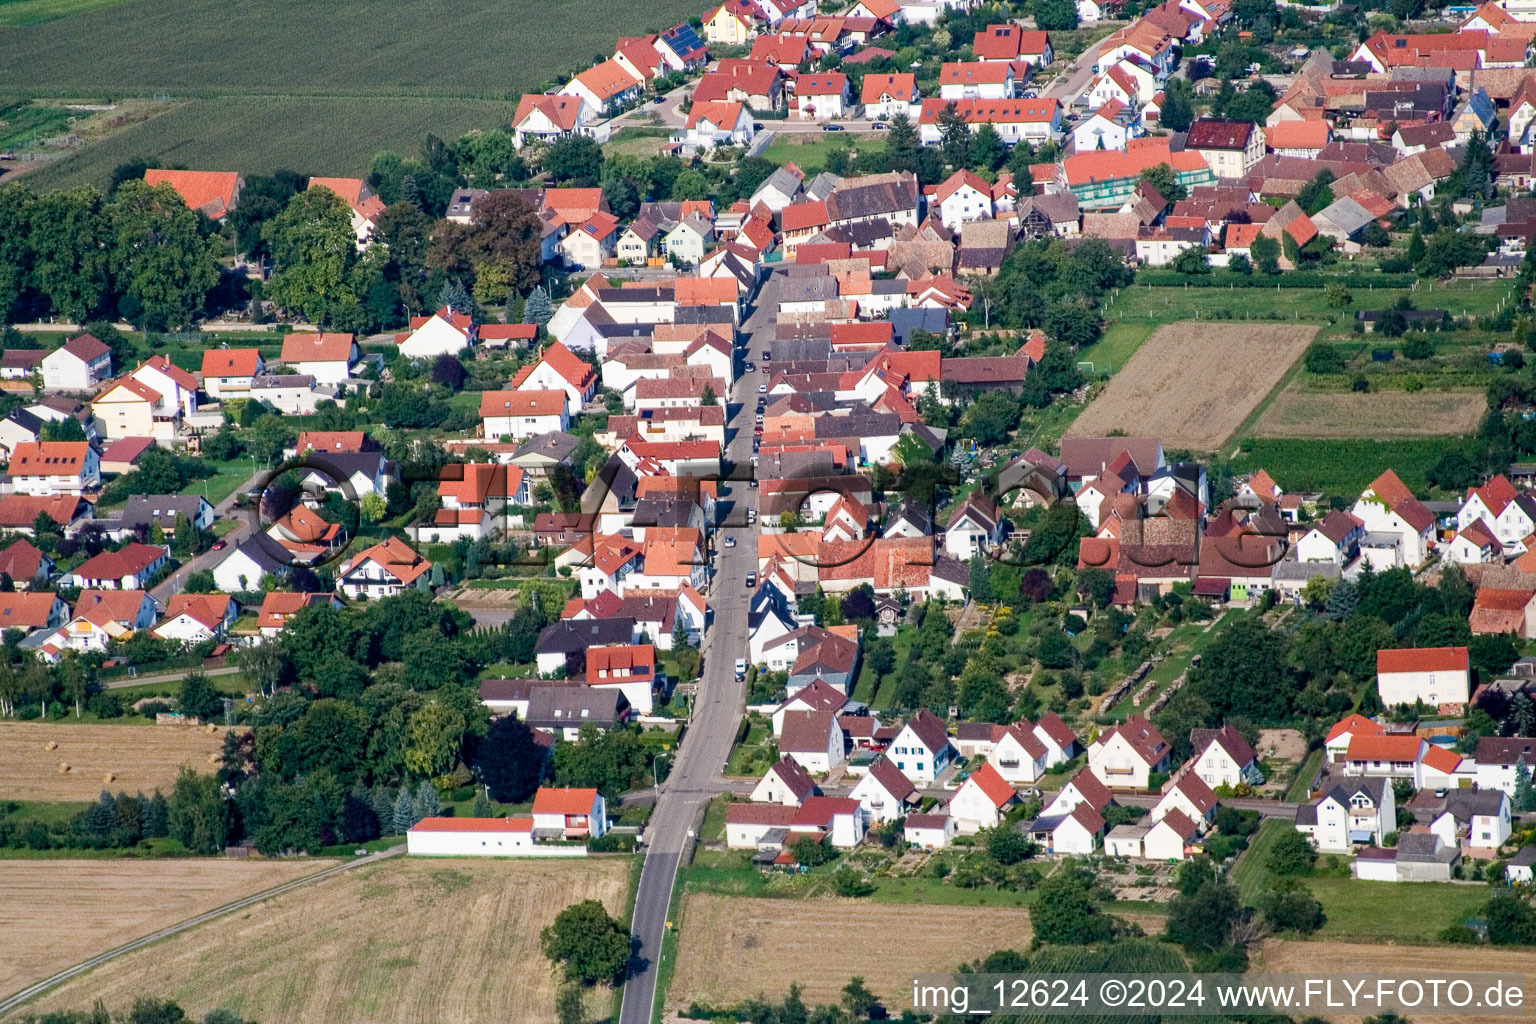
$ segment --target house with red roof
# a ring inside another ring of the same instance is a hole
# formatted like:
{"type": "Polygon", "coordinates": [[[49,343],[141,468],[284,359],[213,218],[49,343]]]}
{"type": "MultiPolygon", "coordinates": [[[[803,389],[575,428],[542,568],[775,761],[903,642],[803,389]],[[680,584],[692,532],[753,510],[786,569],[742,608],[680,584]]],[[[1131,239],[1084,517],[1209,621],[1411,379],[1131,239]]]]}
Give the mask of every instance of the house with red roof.
{"type": "Polygon", "coordinates": [[[222,636],[238,617],[239,607],[227,594],[197,594],[179,593],[172,596],[161,622],[150,631],[158,638],[191,646],[222,636]]]}
{"type": "Polygon", "coordinates": [[[820,792],[814,780],[798,762],[789,756],[783,756],[768,769],[753,790],[749,798],[754,802],[775,804],[788,807],[798,807],[808,797],[820,792]]]}
{"type": "Polygon", "coordinates": [[[168,185],[179,195],[189,208],[206,216],[212,220],[223,220],[236,207],[245,181],[239,173],[179,170],[152,168],[145,171],[144,182],[151,186],[168,185]]]}
{"type": "Polygon", "coordinates": [[[1426,741],[1415,733],[1387,731],[1379,735],[1361,735],[1352,738],[1343,758],[1345,776],[1387,777],[1411,779],[1428,745],[1426,741]]]}
{"type": "Polygon", "coordinates": [[[297,593],[273,591],[263,594],[263,600],[258,613],[257,625],[262,638],[276,637],[286,626],[289,620],[303,608],[312,604],[327,603],[338,609],[344,605],[334,595],[311,593],[297,593]]]}
{"type": "MultiPolygon", "coordinates": [[[[1386,470],[1364,490],[1350,512],[1364,522],[1366,533],[1386,535],[1395,540],[1396,564],[1413,569],[1421,568],[1426,562],[1433,543],[1436,517],[1423,503],[1418,501],[1392,470],[1386,470]]],[[[1374,566],[1379,569],[1393,566],[1374,566]]]]}
{"type": "Polygon", "coordinates": [[[797,808],[789,824],[791,832],[818,834],[829,838],[832,846],[842,849],[854,848],[862,839],[865,832],[865,820],[858,800],[848,797],[810,796],[797,808]]]}
{"type": "Polygon", "coordinates": [[[850,111],[851,99],[847,75],[837,72],[821,72],[798,76],[794,81],[794,97],[790,104],[791,113],[798,118],[808,120],[821,120],[839,118],[847,115],[850,111]]]}
{"type": "MultiPolygon", "coordinates": [[[[1478,589],[1469,618],[1470,631],[1475,635],[1483,635],[1509,633],[1524,638],[1536,637],[1536,588],[1498,588],[1483,586],[1478,589]]],[[[1533,559],[1529,553],[1516,561],[1516,567],[1526,569],[1521,563],[1533,559]]]]}
{"type": "Polygon", "coordinates": [[[1018,796],[1013,787],[990,762],[983,762],[959,787],[949,804],[949,815],[955,819],[957,830],[963,834],[971,834],[999,823],[1007,809],[1018,802],[1018,796]]]}
{"type": "Polygon", "coordinates": [[[757,34],[760,24],[766,21],[766,17],[756,5],[745,0],[728,0],[723,3],[704,12],[702,19],[705,41],[709,43],[743,47],[757,34]]]}
{"type": "Polygon", "coordinates": [[[1170,812],[1182,813],[1200,825],[1202,829],[1213,820],[1218,800],[1212,788],[1195,772],[1193,758],[1179,772],[1175,777],[1164,784],[1161,797],[1148,813],[1148,821],[1157,821],[1170,812]]]}
{"type": "Polygon", "coordinates": [[[1088,748],[1088,769],[1104,784],[1109,787],[1146,789],[1152,772],[1166,772],[1171,762],[1171,746],[1144,715],[1132,715],[1125,722],[1107,729],[1088,748]]]}
{"type": "Polygon", "coordinates": [[[1335,723],[1326,735],[1324,745],[1329,763],[1342,763],[1352,741],[1358,736],[1380,736],[1386,733],[1385,726],[1356,712],[1335,723]]]}
{"type": "Polygon", "coordinates": [[[595,109],[578,95],[554,95],[542,94],[523,94],[511,123],[515,145],[520,149],[532,140],[552,141],[578,134],[589,134],[590,127],[598,119],[595,109]]]}
{"type": "Polygon", "coordinates": [[[1423,703],[1432,707],[1447,708],[1465,707],[1470,691],[1469,657],[1467,647],[1436,647],[1380,650],[1377,655],[1377,682],[1378,694],[1384,707],[1423,703]]]}
{"type": "Polygon", "coordinates": [[[1481,520],[1474,520],[1471,524],[1457,531],[1446,546],[1444,556],[1446,560],[1464,565],[1489,563],[1496,560],[1502,561],[1504,547],[1481,520]]]}
{"type": "Polygon", "coordinates": [[[337,589],[344,596],[355,599],[377,599],[402,593],[408,588],[428,589],[432,564],[402,540],[392,537],[383,542],[360,552],[343,562],[337,575],[337,589]]]}
{"type": "Polygon", "coordinates": [[[567,839],[596,838],[606,833],[609,825],[606,813],[606,803],[601,793],[593,788],[541,787],[535,793],[532,809],[535,838],[567,839]]]}
{"type": "Polygon", "coordinates": [[[579,855],[586,853],[582,848],[554,846],[540,847],[534,842],[534,819],[530,816],[508,817],[468,818],[433,816],[421,820],[407,831],[407,854],[415,856],[487,857],[579,855]]]}
{"type": "Polygon", "coordinates": [[[1298,561],[1306,562],[1328,562],[1340,566],[1347,564],[1355,558],[1365,527],[1363,521],[1352,514],[1337,510],[1333,510],[1314,524],[1296,543],[1298,561]]]}
{"type": "Polygon", "coordinates": [[[1037,66],[1049,65],[1054,57],[1048,32],[1027,30],[1014,23],[989,25],[985,30],[974,32],[972,50],[975,60],[993,62],[1011,62],[1020,61],[1037,66]]]}
{"type": "Polygon", "coordinates": [[[1087,769],[1083,769],[1065,784],[1054,799],[1043,809],[1041,815],[1025,827],[1031,839],[1049,853],[1086,855],[1094,853],[1107,826],[1102,812],[1114,802],[1111,792],[1087,769]]]}
{"type": "Polygon", "coordinates": [[[1192,729],[1190,738],[1193,752],[1190,759],[1193,773],[1209,787],[1227,786],[1234,787],[1243,782],[1253,785],[1261,784],[1263,780],[1255,750],[1232,726],[1226,725],[1219,729],[1192,729]]]}
{"type": "Polygon", "coordinates": [[[136,631],[149,628],[154,624],[157,610],[154,599],[144,590],[86,590],[81,593],[67,622],[45,640],[39,650],[39,655],[49,662],[57,662],[65,650],[74,650],[80,653],[105,652],[110,644],[125,641],[136,631]]]}
{"type": "Polygon", "coordinates": [[[938,208],[941,223],[950,230],[959,230],[965,222],[992,219],[995,211],[991,185],[969,170],[961,169],[933,188],[928,198],[930,209],[938,208]]]}
{"type": "Polygon", "coordinates": [[[23,591],[46,586],[53,573],[56,562],[23,537],[19,538],[0,551],[0,573],[10,578],[16,590],[23,591]]]}
{"type": "Polygon", "coordinates": [[[1012,63],[996,61],[992,62],[977,61],[973,62],[947,62],[942,65],[940,76],[940,99],[944,101],[968,99],[975,100],[1001,100],[1014,98],[1016,83],[1012,63]]]}
{"type": "Polygon", "coordinates": [[[638,97],[645,81],[641,75],[616,59],[608,59],[578,74],[559,90],[559,94],[577,97],[599,114],[609,114],[624,104],[638,97]]]}
{"type": "Polygon", "coordinates": [[[86,560],[69,575],[71,585],[85,589],[112,590],[145,590],[149,580],[169,563],[169,547],[132,542],[115,551],[104,551],[86,560]]]}
{"type": "Polygon", "coordinates": [[[918,111],[920,93],[913,73],[869,73],[862,80],[860,101],[864,108],[865,117],[874,119],[891,118],[902,112],[912,119],[918,111]]]}
{"type": "Polygon", "coordinates": [[[101,480],[99,456],[89,442],[40,441],[18,443],[13,447],[7,469],[14,494],[35,497],[77,496],[100,486],[101,480]]]}
{"type": "Polygon", "coordinates": [[[576,226],[558,243],[558,248],[567,266],[575,269],[600,267],[605,259],[614,255],[620,231],[618,219],[606,211],[598,211],[576,226]]]}
{"type": "Polygon", "coordinates": [[[288,333],[283,339],[280,361],[299,374],[312,376],[317,384],[338,384],[351,377],[351,368],[361,357],[353,333],[341,332],[307,333],[288,333]]]}
{"type": "Polygon", "coordinates": [[[258,349],[252,348],[233,349],[221,348],[203,351],[201,375],[203,389],[210,399],[221,400],[225,397],[244,397],[249,394],[253,378],[265,372],[265,364],[258,349]]]}
{"type": "Polygon", "coordinates": [[[569,409],[566,392],[562,389],[542,389],[538,390],[486,391],[481,393],[480,410],[482,436],[488,439],[507,437],[518,439],[534,437],[554,431],[564,431],[569,425],[569,409]]]}
{"type": "Polygon", "coordinates": [[[721,146],[745,146],[750,144],[754,136],[752,113],[743,102],[732,100],[713,100],[701,101],[696,98],[689,110],[683,130],[673,133],[672,140],[679,154],[685,156],[703,153],[721,146]]]}
{"type": "Polygon", "coordinates": [[[569,407],[577,410],[595,397],[598,378],[596,368],[579,358],[560,342],[554,341],[546,348],[537,362],[519,371],[512,381],[513,390],[564,390],[569,407]]]}
{"type": "Polygon", "coordinates": [[[476,326],[469,314],[445,305],[429,316],[412,316],[409,322],[410,331],[397,336],[400,354],[412,359],[433,359],[442,354],[456,355],[473,345],[476,338],[476,326]]]}
{"type": "Polygon", "coordinates": [[[42,358],[42,376],[44,389],[85,392],[112,376],[111,350],[106,344],[89,334],[80,334],[42,358]]]}

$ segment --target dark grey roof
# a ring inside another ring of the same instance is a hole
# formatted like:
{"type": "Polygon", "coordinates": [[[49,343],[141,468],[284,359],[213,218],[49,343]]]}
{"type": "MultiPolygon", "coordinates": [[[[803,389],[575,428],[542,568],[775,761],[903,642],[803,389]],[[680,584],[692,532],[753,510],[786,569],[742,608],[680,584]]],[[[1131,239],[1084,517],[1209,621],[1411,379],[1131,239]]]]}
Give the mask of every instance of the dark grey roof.
{"type": "Polygon", "coordinates": [[[1536,866],[1536,845],[1531,845],[1521,849],[1507,862],[1508,866],[1536,866]]]}
{"type": "Polygon", "coordinates": [[[736,308],[732,305],[698,305],[694,306],[680,306],[675,310],[673,322],[679,324],[729,325],[734,327],[736,316],[736,308]]]}
{"type": "Polygon", "coordinates": [[[178,513],[186,516],[189,521],[196,518],[201,506],[208,503],[200,495],[130,495],[120,520],[124,527],[149,526],[156,522],[163,528],[173,528],[178,513]]]}
{"type": "Polygon", "coordinates": [[[951,583],[962,586],[968,585],[969,577],[969,567],[964,563],[953,557],[940,552],[935,559],[931,570],[931,574],[951,583]]]}
{"type": "Polygon", "coordinates": [[[887,317],[893,326],[893,334],[898,344],[907,345],[913,330],[923,330],[933,334],[942,336],[947,332],[949,325],[948,311],[941,309],[924,309],[903,308],[892,310],[887,317]]]}
{"type": "Polygon", "coordinates": [[[536,456],[562,462],[570,458],[580,443],[580,438],[566,432],[552,431],[528,439],[514,453],[513,460],[536,456]]]}
{"type": "Polygon", "coordinates": [[[1503,791],[1498,789],[1470,790],[1455,789],[1449,792],[1446,797],[1445,810],[1451,812],[1458,822],[1468,822],[1475,816],[1499,816],[1508,799],[1503,791]]]}
{"type": "Polygon", "coordinates": [[[612,727],[618,720],[624,706],[622,693],[616,689],[581,686],[536,686],[529,691],[527,721],[530,726],[548,728],[565,728],[589,723],[606,728],[612,727]]]}
{"type": "Polygon", "coordinates": [[[1317,809],[1316,804],[1308,803],[1297,806],[1294,822],[1297,826],[1315,826],[1317,822],[1317,809]]]}
{"type": "Polygon", "coordinates": [[[1362,793],[1369,797],[1374,805],[1379,807],[1385,800],[1390,786],[1390,780],[1383,777],[1361,777],[1346,780],[1336,785],[1321,799],[1332,798],[1337,802],[1347,806],[1353,796],[1362,793]]]}
{"type": "Polygon", "coordinates": [[[835,300],[839,295],[837,279],[827,276],[794,278],[787,279],[779,286],[777,297],[779,303],[835,300]]]}
{"type": "Polygon", "coordinates": [[[29,433],[35,436],[40,432],[43,422],[41,418],[21,408],[15,408],[5,418],[29,433]]]}
{"type": "Polygon", "coordinates": [[[272,554],[269,545],[276,546],[276,542],[270,539],[264,531],[255,534],[239,545],[221,560],[219,565],[237,552],[244,554],[252,560],[263,572],[280,573],[288,567],[287,562],[272,554]]]}
{"type": "Polygon", "coordinates": [[[550,624],[541,631],[535,649],[537,653],[571,653],[585,650],[589,647],[631,643],[635,632],[635,619],[627,617],[606,619],[569,619],[550,624]]]}
{"type": "Polygon", "coordinates": [[[698,506],[692,502],[675,498],[659,497],[646,497],[638,500],[635,505],[631,525],[639,527],[687,527],[691,525],[691,518],[694,511],[698,506]]]}
{"type": "Polygon", "coordinates": [[[1451,863],[1459,857],[1459,851],[1456,847],[1445,846],[1436,834],[1426,832],[1422,833],[1408,833],[1399,835],[1396,860],[1400,862],[1421,863],[1451,863]]]}

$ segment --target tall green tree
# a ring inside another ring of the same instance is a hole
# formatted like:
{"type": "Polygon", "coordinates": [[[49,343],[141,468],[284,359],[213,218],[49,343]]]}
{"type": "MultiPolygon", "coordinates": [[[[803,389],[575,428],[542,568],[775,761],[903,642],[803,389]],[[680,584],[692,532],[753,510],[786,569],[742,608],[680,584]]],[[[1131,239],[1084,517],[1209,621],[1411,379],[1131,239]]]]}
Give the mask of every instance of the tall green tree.
{"type": "Polygon", "coordinates": [[[206,297],[219,281],[219,268],[212,240],[199,233],[199,215],[193,212],[170,185],[150,186],[142,181],[126,181],[105,210],[112,241],[110,266],[118,296],[119,309],[126,313],[135,307],[140,315],[134,320],[155,329],[180,329],[192,323],[201,312],[206,297]]]}
{"type": "Polygon", "coordinates": [[[48,300],[53,314],[79,321],[88,319],[104,306],[109,294],[110,230],[101,194],[91,187],[44,192],[29,205],[28,243],[32,253],[31,285],[48,300]]]}
{"type": "Polygon", "coordinates": [[[628,929],[610,915],[599,900],[585,900],[567,907],[540,934],[541,946],[547,958],[559,968],[568,980],[586,985],[615,981],[623,975],[629,961],[630,943],[628,929]]]}
{"type": "Polygon", "coordinates": [[[938,113],[936,121],[941,140],[940,149],[947,163],[952,167],[958,169],[967,167],[970,156],[970,126],[958,110],[958,105],[953,101],[949,101],[938,113]]]}
{"type": "Polygon", "coordinates": [[[267,294],[281,309],[301,314],[313,323],[328,324],[359,301],[348,284],[349,272],[357,257],[356,238],[351,225],[351,210],[339,196],[327,189],[319,188],[296,193],[281,212],[263,227],[262,236],[272,251],[276,270],[267,285],[267,294]]]}
{"type": "Polygon", "coordinates": [[[182,767],[168,802],[168,822],[170,833],[193,853],[209,856],[222,852],[228,834],[230,819],[228,806],[215,775],[194,773],[190,768],[182,767]]]}

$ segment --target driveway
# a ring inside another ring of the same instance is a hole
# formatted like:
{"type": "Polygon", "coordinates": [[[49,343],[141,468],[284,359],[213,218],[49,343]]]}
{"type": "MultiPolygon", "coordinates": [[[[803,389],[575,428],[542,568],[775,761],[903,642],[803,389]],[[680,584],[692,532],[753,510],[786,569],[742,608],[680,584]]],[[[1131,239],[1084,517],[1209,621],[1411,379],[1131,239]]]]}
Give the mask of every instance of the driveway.
{"type": "MultiPolygon", "coordinates": [[[[211,570],[226,554],[228,549],[236,546],[249,535],[250,525],[247,519],[239,517],[235,528],[221,538],[225,543],[225,547],[218,550],[210,550],[191,559],[150,591],[152,597],[163,608],[171,597],[180,590],[186,576],[203,569],[211,570]]],[[[245,493],[261,484],[269,471],[263,470],[254,474],[214,507],[219,518],[228,518],[242,500],[245,493]]]]}

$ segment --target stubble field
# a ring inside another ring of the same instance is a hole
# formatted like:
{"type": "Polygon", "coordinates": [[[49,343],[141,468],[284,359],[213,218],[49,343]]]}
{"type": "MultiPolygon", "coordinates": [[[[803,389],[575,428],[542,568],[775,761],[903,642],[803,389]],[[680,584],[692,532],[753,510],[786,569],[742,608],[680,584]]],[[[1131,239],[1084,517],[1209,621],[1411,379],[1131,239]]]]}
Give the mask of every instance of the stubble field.
{"type": "Polygon", "coordinates": [[[1160,327],[1139,349],[1066,431],[1068,436],[1105,436],[1118,429],[1130,435],[1159,436],[1166,447],[1213,451],[1228,439],[1284,377],[1319,330],[1315,325],[1290,325],[1256,322],[1234,323],[1201,323],[1181,322],[1160,327]]]}
{"type": "Polygon", "coordinates": [[[245,896],[321,870],[335,862],[324,860],[264,860],[182,859],[167,861],[89,859],[85,860],[0,860],[0,961],[0,995],[7,995],[91,956],[245,896]]]}
{"type": "MultiPolygon", "coordinates": [[[[1529,1008],[1536,999],[1536,975],[1531,975],[1532,955],[1529,950],[1471,946],[1397,946],[1334,942],[1269,940],[1252,958],[1251,971],[1276,973],[1383,974],[1417,978],[1452,978],[1473,973],[1526,974],[1525,1005],[1529,1008]]],[[[1493,1024],[1531,1018],[1480,1014],[1435,1014],[1409,1010],[1407,1014],[1415,1024],[1493,1024]]],[[[1336,1024],[1352,1024],[1361,1020],[1363,1016],[1329,1015],[1336,1024]]]]}
{"type": "MultiPolygon", "coordinates": [[[[97,997],[114,1010],[147,992],[178,1001],[194,1018],[223,1005],[263,1024],[307,1024],[344,1021],[383,1024],[452,1021],[458,1024],[545,1024],[554,1019],[555,978],[539,947],[539,933],[567,904],[599,898],[615,916],[624,913],[630,862],[618,857],[549,862],[399,859],[333,876],[121,958],[61,986],[27,1008],[38,1010],[89,1008],[97,997]]],[[[608,990],[590,992],[588,1011],[598,1010],[608,990]]]]}
{"type": "Polygon", "coordinates": [[[217,726],[211,734],[200,727],[105,725],[0,721],[0,798],[22,801],[91,801],[104,790],[149,793],[158,787],[167,794],[183,764],[199,772],[212,772],[227,730],[217,726]],[[61,763],[70,766],[68,772],[60,772],[61,763]]]}
{"type": "MultiPolygon", "coordinates": [[[[944,972],[1003,948],[1027,950],[1032,934],[1029,910],[1020,908],[882,904],[861,900],[823,899],[816,900],[756,899],[695,892],[687,894],[683,902],[681,932],[674,977],[665,1001],[668,1007],[685,1007],[693,1000],[719,1005],[762,994],[773,1000],[783,996],[792,982],[802,984],[806,1003],[835,1003],[849,978],[858,974],[894,1013],[908,1004],[914,974],[944,972]]],[[[1160,926],[1143,922],[1150,932],[1160,926]]]]}
{"type": "Polygon", "coordinates": [[[1448,434],[1470,434],[1476,431],[1487,408],[1485,391],[1476,389],[1439,391],[1305,392],[1293,386],[1283,391],[1261,416],[1254,429],[1255,436],[1306,439],[1403,437],[1448,434]]]}

